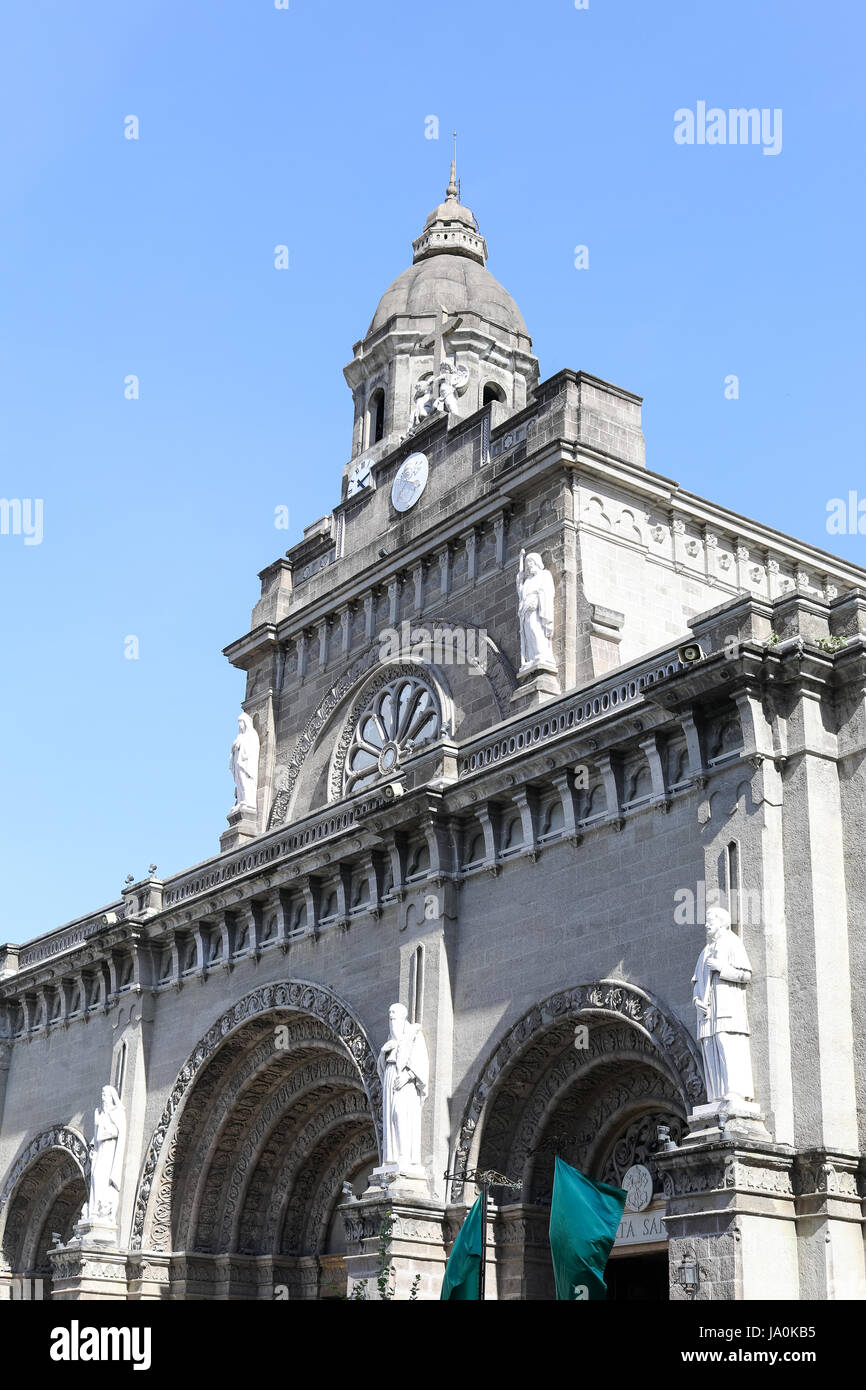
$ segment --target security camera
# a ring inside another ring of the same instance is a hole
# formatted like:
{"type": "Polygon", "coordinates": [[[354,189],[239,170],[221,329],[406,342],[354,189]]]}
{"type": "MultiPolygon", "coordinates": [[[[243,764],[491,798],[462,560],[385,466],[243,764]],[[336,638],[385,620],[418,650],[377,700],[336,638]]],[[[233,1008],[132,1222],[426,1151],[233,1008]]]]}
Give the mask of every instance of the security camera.
{"type": "Polygon", "coordinates": [[[402,782],[397,781],[386,784],[383,788],[382,793],[383,798],[386,802],[390,802],[398,797],[404,795],[405,789],[402,782]]]}
{"type": "Polygon", "coordinates": [[[688,643],[678,648],[678,659],[681,664],[686,665],[691,664],[702,659],[705,654],[698,643],[688,643]]]}

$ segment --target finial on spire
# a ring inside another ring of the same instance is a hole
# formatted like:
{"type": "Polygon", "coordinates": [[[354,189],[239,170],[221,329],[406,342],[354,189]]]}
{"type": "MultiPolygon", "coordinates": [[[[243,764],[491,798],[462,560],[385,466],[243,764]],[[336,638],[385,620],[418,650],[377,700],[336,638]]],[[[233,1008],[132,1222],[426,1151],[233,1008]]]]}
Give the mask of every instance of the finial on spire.
{"type": "Polygon", "coordinates": [[[456,174],[457,148],[457,133],[455,129],[453,133],[453,140],[454,142],[449,184],[446,190],[446,199],[454,198],[459,200],[458,189],[456,174]]]}

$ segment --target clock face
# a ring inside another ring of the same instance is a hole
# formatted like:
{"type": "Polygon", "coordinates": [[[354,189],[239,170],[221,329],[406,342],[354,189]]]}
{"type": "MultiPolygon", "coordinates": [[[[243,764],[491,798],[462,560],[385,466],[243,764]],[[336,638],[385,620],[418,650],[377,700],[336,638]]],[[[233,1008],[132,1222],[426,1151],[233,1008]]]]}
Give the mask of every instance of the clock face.
{"type": "Polygon", "coordinates": [[[429,471],[428,461],[423,453],[418,452],[411,455],[402,463],[395,476],[391,492],[391,501],[397,512],[405,512],[415,505],[422,494],[427,482],[429,471]]]}
{"type": "Polygon", "coordinates": [[[371,485],[372,477],[371,460],[365,459],[360,461],[351,468],[348,476],[347,497],[351,497],[363,489],[371,485]]]}

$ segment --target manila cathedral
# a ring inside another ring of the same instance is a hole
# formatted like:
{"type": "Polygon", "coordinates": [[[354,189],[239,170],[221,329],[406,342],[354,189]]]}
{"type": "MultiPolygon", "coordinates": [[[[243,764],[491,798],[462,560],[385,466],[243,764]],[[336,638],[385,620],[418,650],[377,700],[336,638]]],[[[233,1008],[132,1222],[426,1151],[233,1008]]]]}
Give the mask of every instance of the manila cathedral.
{"type": "Polygon", "coordinates": [[[605,1273],[608,1300],[838,1300],[864,1297],[866,1041],[855,1025],[866,993],[866,571],[702,497],[648,466],[638,394],[567,367],[542,380],[522,311],[487,268],[488,246],[452,168],[447,190],[412,243],[411,262],[384,292],[344,371],[353,404],[351,444],[331,510],[263,570],[248,630],[224,649],[246,682],[226,720],[226,802],[213,808],[215,854],[173,876],[129,876],[115,901],[19,945],[0,946],[0,1297],[69,1300],[310,1300],[373,1298],[383,1257],[396,1299],[436,1300],[460,1225],[483,1188],[487,1300],[554,1300],[549,1224],[556,1159],[628,1194],[605,1273]]]}

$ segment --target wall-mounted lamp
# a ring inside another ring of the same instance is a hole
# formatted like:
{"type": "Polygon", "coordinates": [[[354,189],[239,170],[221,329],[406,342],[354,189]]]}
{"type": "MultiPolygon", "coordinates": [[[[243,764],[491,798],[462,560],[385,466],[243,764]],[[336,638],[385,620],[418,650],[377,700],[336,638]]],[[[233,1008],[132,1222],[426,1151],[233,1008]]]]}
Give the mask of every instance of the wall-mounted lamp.
{"type": "Polygon", "coordinates": [[[684,1254],[677,1270],[678,1284],[689,1291],[696,1291],[700,1281],[699,1274],[699,1265],[693,1255],[684,1254]]]}

